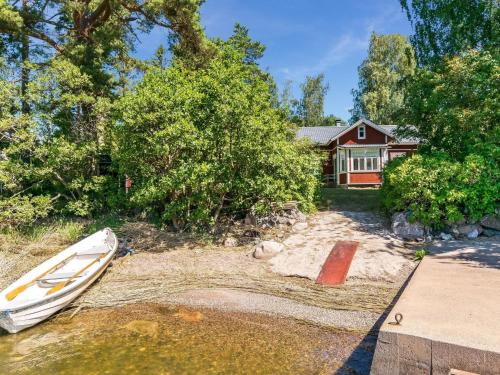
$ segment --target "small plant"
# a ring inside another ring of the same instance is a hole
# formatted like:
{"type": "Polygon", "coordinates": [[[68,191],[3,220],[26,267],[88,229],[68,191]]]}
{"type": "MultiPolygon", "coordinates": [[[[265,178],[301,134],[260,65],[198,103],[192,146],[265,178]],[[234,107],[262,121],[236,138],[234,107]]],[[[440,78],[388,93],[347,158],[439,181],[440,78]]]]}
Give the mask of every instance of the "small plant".
{"type": "Polygon", "coordinates": [[[415,256],[414,260],[417,261],[421,261],[429,252],[425,249],[420,249],[415,251],[415,256]]]}

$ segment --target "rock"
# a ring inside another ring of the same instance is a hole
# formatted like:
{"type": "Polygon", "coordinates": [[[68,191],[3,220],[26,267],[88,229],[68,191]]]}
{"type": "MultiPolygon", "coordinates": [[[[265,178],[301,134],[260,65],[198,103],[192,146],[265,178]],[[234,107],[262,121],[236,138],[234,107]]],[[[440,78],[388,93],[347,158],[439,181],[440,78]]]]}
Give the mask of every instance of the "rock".
{"type": "Polygon", "coordinates": [[[236,238],[232,237],[228,237],[224,239],[223,245],[226,247],[234,247],[238,246],[238,240],[236,238]]]}
{"type": "Polygon", "coordinates": [[[293,211],[297,210],[298,202],[295,201],[291,201],[286,203],[283,205],[283,210],[286,211],[293,211]]]}
{"type": "Polygon", "coordinates": [[[447,233],[441,232],[439,236],[440,236],[440,239],[444,241],[448,241],[453,239],[453,236],[451,234],[447,233]]]}
{"type": "Polygon", "coordinates": [[[257,220],[256,216],[252,213],[247,213],[247,214],[244,220],[244,224],[249,225],[255,225],[257,224],[257,220]]]}
{"type": "Polygon", "coordinates": [[[288,220],[289,220],[288,218],[284,216],[281,216],[277,218],[277,222],[280,224],[287,224],[288,220]]]}
{"type": "Polygon", "coordinates": [[[477,229],[475,229],[473,230],[467,234],[467,236],[469,239],[473,239],[478,237],[480,233],[479,232],[477,229]]]}
{"type": "Polygon", "coordinates": [[[243,236],[247,237],[256,238],[260,237],[260,232],[256,230],[246,230],[243,235],[243,236]]]}
{"type": "Polygon", "coordinates": [[[289,218],[286,223],[287,225],[292,226],[297,222],[296,219],[290,218],[289,218]]]}
{"type": "Polygon", "coordinates": [[[152,337],[157,337],[158,333],[159,326],[158,322],[149,321],[143,320],[135,320],[128,323],[122,327],[128,330],[136,333],[140,335],[144,335],[152,337]]]}
{"type": "Polygon", "coordinates": [[[424,225],[418,222],[410,223],[408,220],[408,212],[402,212],[400,213],[395,213],[392,218],[392,230],[395,235],[405,240],[420,240],[424,238],[426,233],[426,229],[424,225]]]}
{"type": "Polygon", "coordinates": [[[481,219],[480,224],[484,227],[498,231],[500,231],[500,216],[494,214],[490,214],[485,216],[481,219]]]}
{"type": "Polygon", "coordinates": [[[191,311],[184,309],[180,309],[174,316],[178,317],[187,322],[196,322],[200,321],[204,319],[204,315],[201,312],[197,311],[191,311]]]}
{"type": "Polygon", "coordinates": [[[307,229],[308,227],[308,226],[307,222],[298,222],[292,226],[292,230],[295,232],[301,231],[307,229]]]}
{"type": "Polygon", "coordinates": [[[494,230],[495,229],[491,229],[485,228],[487,229],[484,229],[482,234],[485,236],[490,237],[491,237],[495,236],[500,235],[500,231],[494,230]]]}
{"type": "Polygon", "coordinates": [[[34,352],[38,351],[43,348],[47,345],[54,344],[62,341],[65,337],[65,335],[62,335],[55,332],[47,332],[49,333],[35,335],[17,342],[13,346],[12,351],[15,353],[23,356],[32,354],[34,352]]]}
{"type": "Polygon", "coordinates": [[[307,216],[301,212],[299,211],[298,210],[295,216],[296,221],[299,222],[305,222],[307,220],[307,216]]]}
{"type": "Polygon", "coordinates": [[[274,241],[263,241],[256,245],[256,247],[253,256],[258,259],[269,259],[284,250],[284,245],[278,242],[274,241]]]}
{"type": "Polygon", "coordinates": [[[465,236],[471,239],[476,238],[481,234],[483,230],[481,226],[477,224],[464,224],[466,225],[461,225],[456,227],[456,231],[459,235],[464,236],[465,236]]]}

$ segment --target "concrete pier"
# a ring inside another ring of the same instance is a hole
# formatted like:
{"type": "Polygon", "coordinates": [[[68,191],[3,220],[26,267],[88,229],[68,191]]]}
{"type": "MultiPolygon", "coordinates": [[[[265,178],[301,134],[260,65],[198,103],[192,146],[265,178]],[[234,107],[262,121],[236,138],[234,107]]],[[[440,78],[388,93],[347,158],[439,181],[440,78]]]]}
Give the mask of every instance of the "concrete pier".
{"type": "Polygon", "coordinates": [[[493,241],[478,242],[452,251],[444,251],[424,258],[386,320],[380,330],[371,371],[373,375],[386,374],[435,374],[444,375],[464,373],[487,374],[500,374],[500,243],[493,241]],[[396,325],[395,314],[402,313],[402,321],[396,325]]]}

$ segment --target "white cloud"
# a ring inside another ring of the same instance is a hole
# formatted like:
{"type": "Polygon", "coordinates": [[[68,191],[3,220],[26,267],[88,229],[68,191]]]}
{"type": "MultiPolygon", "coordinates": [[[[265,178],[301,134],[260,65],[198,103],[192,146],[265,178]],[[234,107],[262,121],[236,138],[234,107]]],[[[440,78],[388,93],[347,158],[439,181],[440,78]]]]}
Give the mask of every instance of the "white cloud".
{"type": "Polygon", "coordinates": [[[357,53],[368,49],[370,37],[372,32],[384,33],[393,20],[397,19],[401,11],[395,7],[387,7],[380,15],[366,19],[359,20],[359,24],[352,24],[351,29],[360,31],[359,35],[355,35],[352,31],[343,34],[339,37],[335,39],[334,43],[328,47],[325,53],[316,63],[307,66],[287,67],[278,70],[285,76],[285,79],[298,80],[302,80],[305,75],[319,74],[340,63],[350,58],[357,53]]]}
{"type": "Polygon", "coordinates": [[[324,55],[319,59],[317,63],[311,65],[298,67],[294,68],[286,67],[279,69],[286,79],[290,79],[294,80],[301,79],[306,75],[317,74],[325,71],[331,67],[343,61],[359,51],[363,51],[367,49],[369,41],[369,36],[357,37],[350,33],[343,35],[336,39],[334,43],[329,47],[324,55]]]}

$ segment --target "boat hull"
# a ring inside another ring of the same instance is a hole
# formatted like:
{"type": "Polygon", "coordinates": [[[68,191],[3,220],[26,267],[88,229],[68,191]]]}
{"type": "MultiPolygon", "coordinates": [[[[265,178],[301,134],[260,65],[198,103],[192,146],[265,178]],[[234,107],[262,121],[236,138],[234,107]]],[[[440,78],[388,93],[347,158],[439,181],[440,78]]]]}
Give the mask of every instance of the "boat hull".
{"type": "MultiPolygon", "coordinates": [[[[6,330],[10,333],[15,333],[31,327],[49,318],[54,314],[68,305],[84,292],[94,281],[99,278],[112,260],[113,256],[111,256],[95,272],[76,288],[70,288],[65,292],[48,300],[40,301],[40,303],[34,304],[23,308],[5,309],[0,310],[0,327],[6,330]]],[[[111,253],[115,253],[117,246],[117,240],[114,236],[116,244],[111,253]]]]}

